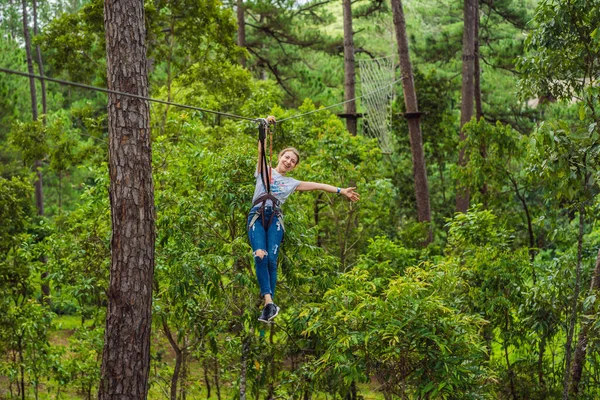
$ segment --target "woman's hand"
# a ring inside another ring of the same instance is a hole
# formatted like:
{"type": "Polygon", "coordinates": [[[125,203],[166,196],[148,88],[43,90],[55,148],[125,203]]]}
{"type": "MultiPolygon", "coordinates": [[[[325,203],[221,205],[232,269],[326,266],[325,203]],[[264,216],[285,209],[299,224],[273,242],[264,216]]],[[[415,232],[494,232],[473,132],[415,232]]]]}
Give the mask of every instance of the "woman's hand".
{"type": "Polygon", "coordinates": [[[355,187],[348,187],[350,188],[345,188],[340,190],[340,194],[341,194],[347,197],[350,201],[355,202],[359,200],[360,196],[357,192],[353,191],[357,188],[355,187]]]}

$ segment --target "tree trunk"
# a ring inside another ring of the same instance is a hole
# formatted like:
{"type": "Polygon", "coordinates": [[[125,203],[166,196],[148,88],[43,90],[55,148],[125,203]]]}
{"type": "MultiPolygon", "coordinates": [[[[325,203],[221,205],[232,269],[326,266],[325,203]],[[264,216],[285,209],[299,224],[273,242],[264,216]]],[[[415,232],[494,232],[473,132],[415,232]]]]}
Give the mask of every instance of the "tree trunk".
{"type": "Polygon", "coordinates": [[[189,351],[189,343],[188,339],[184,335],[183,344],[181,362],[180,381],[179,388],[180,396],[180,400],[187,400],[187,392],[189,372],[189,363],[188,359],[189,351]]]}
{"type": "MultiPolygon", "coordinates": [[[[245,9],[243,0],[237,0],[236,5],[237,3],[237,32],[238,46],[242,48],[246,47],[245,19],[245,9]]],[[[239,59],[240,64],[246,69],[246,59],[244,54],[242,54],[239,59]]]]}
{"type": "Polygon", "coordinates": [[[59,171],[58,176],[59,183],[58,194],[58,209],[59,215],[62,214],[62,171],[59,171]]]}
{"type": "MultiPolygon", "coordinates": [[[[27,0],[22,0],[22,7],[23,29],[25,43],[26,57],[28,72],[31,75],[35,74],[33,66],[33,62],[31,46],[31,40],[30,36],[29,27],[27,7],[27,0]]],[[[29,77],[30,95],[31,99],[32,111],[32,117],[33,121],[37,121],[38,119],[37,96],[35,84],[35,80],[33,77],[29,77]]],[[[36,204],[37,202],[37,192],[36,190],[36,204]]],[[[39,203],[38,208],[39,210],[39,203]]]]}
{"type": "MultiPolygon", "coordinates": [[[[108,301],[99,393],[99,400],[120,398],[143,399],[147,397],[150,355],[151,311],[155,240],[155,217],[148,101],[110,93],[108,100],[109,163],[111,217],[112,223],[110,282],[107,295],[108,301]]],[[[145,39],[146,35],[143,0],[106,0],[104,5],[107,58],[108,89],[144,96],[148,96],[148,83],[145,39]]]]}
{"type": "Polygon", "coordinates": [[[276,376],[275,353],[276,349],[274,343],[274,325],[270,325],[269,342],[269,354],[267,360],[269,372],[270,372],[268,380],[268,388],[267,399],[271,400],[275,399],[275,380],[276,376]]]}
{"type": "MultiPolygon", "coordinates": [[[[206,396],[207,400],[210,399],[211,395],[211,387],[210,380],[208,374],[208,368],[209,370],[208,361],[206,357],[203,360],[204,377],[205,385],[207,390],[207,394],[206,396]]],[[[204,355],[204,348],[202,352],[204,355]]]]}
{"type": "Polygon", "coordinates": [[[20,378],[19,385],[19,390],[21,397],[22,400],[25,400],[25,386],[24,367],[25,369],[24,361],[22,343],[22,339],[19,335],[18,339],[18,343],[19,365],[20,378]]]}
{"type": "Polygon", "coordinates": [[[545,395],[546,389],[546,385],[544,375],[543,362],[546,345],[546,338],[544,333],[541,339],[540,338],[539,347],[538,360],[537,364],[538,372],[538,379],[540,387],[544,390],[543,394],[545,395]]]}
{"type": "Polygon", "coordinates": [[[565,346],[565,366],[563,382],[563,400],[568,400],[569,396],[570,381],[571,375],[571,356],[572,343],[577,317],[577,307],[580,290],[582,252],[584,228],[584,215],[585,209],[583,205],[580,205],[579,210],[579,226],[578,243],[575,286],[571,306],[572,312],[567,332],[567,336],[565,346]]]}
{"type": "MultiPolygon", "coordinates": [[[[40,79],[41,86],[42,102],[43,120],[44,126],[46,123],[47,108],[46,85],[44,79],[40,79]]],[[[38,66],[39,74],[42,78],[44,75],[43,59],[41,49],[39,44],[37,44],[36,47],[37,62],[38,66]]],[[[32,0],[33,9],[34,25],[34,35],[38,36],[38,29],[37,0],[32,0]]]]}
{"type": "Polygon", "coordinates": [[[213,376],[215,384],[215,388],[217,396],[217,400],[221,400],[220,380],[219,365],[218,358],[217,354],[214,354],[214,369],[213,376]]]}
{"type": "Polygon", "coordinates": [[[320,230],[318,229],[320,217],[320,205],[322,202],[322,192],[319,192],[316,197],[315,199],[314,206],[314,223],[316,228],[317,226],[316,233],[316,246],[320,248],[322,247],[322,239],[320,230]]]}
{"type": "Polygon", "coordinates": [[[508,177],[515,190],[515,194],[520,201],[523,206],[527,222],[528,227],[529,247],[529,252],[532,268],[532,280],[535,285],[537,281],[537,277],[535,271],[535,267],[533,262],[535,258],[536,253],[535,248],[535,238],[533,229],[532,218],[529,211],[525,196],[521,194],[516,179],[509,174],[508,173],[508,177]]]}
{"type": "Polygon", "coordinates": [[[182,350],[177,344],[172,334],[165,317],[163,315],[162,322],[163,330],[172,348],[175,353],[176,358],[175,362],[174,371],[171,379],[170,396],[170,400],[177,400],[177,388],[182,362],[182,350]]]}
{"type": "MultiPolygon", "coordinates": [[[[573,363],[571,375],[571,391],[573,398],[577,398],[579,386],[586,358],[589,331],[593,322],[594,310],[591,308],[586,311],[584,320],[583,320],[581,329],[579,333],[573,363]]],[[[600,249],[598,253],[590,287],[590,295],[594,294],[598,295],[600,291],[600,249]]]]}
{"type": "Polygon", "coordinates": [[[355,136],[357,132],[356,105],[354,100],[347,101],[356,98],[355,93],[355,64],[352,21],[352,15],[351,0],[343,0],[343,12],[344,52],[344,100],[348,102],[344,105],[344,111],[346,115],[346,126],[348,131],[355,136]]]}
{"type": "MultiPolygon", "coordinates": [[[[462,142],[466,139],[463,127],[467,123],[472,119],[474,112],[474,99],[475,91],[474,86],[475,64],[475,33],[476,17],[475,13],[477,8],[476,4],[477,0],[464,0],[464,21],[463,44],[462,69],[461,119],[460,140],[462,142]]],[[[457,187],[456,204],[456,208],[457,212],[468,212],[470,198],[469,189],[459,182],[457,187]]],[[[459,151],[459,166],[465,166],[467,162],[464,148],[459,151]]]]}
{"type": "MultiPolygon", "coordinates": [[[[479,35],[479,28],[480,24],[479,11],[479,1],[475,1],[475,22],[474,45],[474,92],[475,110],[476,120],[478,121],[483,117],[481,85],[481,77],[479,35]]],[[[480,191],[482,195],[484,206],[487,210],[488,206],[488,187],[487,182],[483,182],[480,191]]],[[[487,158],[487,148],[485,142],[483,142],[480,147],[480,153],[483,159],[487,158]]]]}
{"type": "MultiPolygon", "coordinates": [[[[28,19],[27,6],[27,0],[22,0],[23,26],[25,45],[28,73],[31,75],[35,74],[34,70],[28,19]]],[[[43,190],[42,177],[42,161],[37,159],[34,163],[34,168],[37,178],[34,184],[36,208],[38,212],[38,216],[43,216],[45,212],[44,209],[43,190]]],[[[30,76],[29,80],[32,111],[32,120],[37,121],[39,117],[38,112],[36,87],[34,78],[30,76]]],[[[44,301],[48,301],[50,294],[50,289],[46,281],[48,274],[47,272],[42,272],[41,277],[41,294],[44,301]]],[[[45,105],[45,85],[43,85],[43,96],[45,105]]],[[[41,256],[41,261],[45,264],[46,260],[45,256],[41,256]]],[[[34,12],[34,21],[38,19],[34,12]]],[[[34,8],[36,3],[34,2],[34,8]]]]}
{"type": "MultiPolygon", "coordinates": [[[[503,343],[506,365],[507,363],[507,371],[509,379],[511,393],[513,400],[517,400],[518,399],[515,386],[514,379],[515,374],[510,363],[508,351],[508,344],[506,339],[503,339],[503,343]]],[[[508,332],[510,327],[509,320],[510,322],[508,311],[505,311],[505,332],[509,333],[508,332]]]]}
{"type": "Polygon", "coordinates": [[[246,335],[242,337],[241,365],[240,372],[240,400],[247,400],[247,368],[248,360],[250,349],[250,338],[246,335]]]}
{"type": "Polygon", "coordinates": [[[356,382],[357,381],[353,380],[350,385],[349,390],[346,396],[346,399],[349,400],[356,400],[357,398],[357,391],[356,382]]]}
{"type": "MultiPolygon", "coordinates": [[[[413,165],[413,174],[415,185],[415,192],[418,222],[431,222],[431,217],[429,191],[420,124],[420,118],[412,68],[409,52],[409,47],[406,32],[406,24],[401,0],[391,0],[392,10],[398,48],[406,113],[408,124],[413,165]]],[[[432,239],[432,234],[430,230],[428,244],[432,239]]]]}
{"type": "MultiPolygon", "coordinates": [[[[167,101],[170,102],[172,101],[172,66],[174,46],[175,26],[175,16],[172,16],[171,19],[170,29],[169,44],[169,54],[167,60],[166,66],[167,72],[167,101]]],[[[163,115],[160,129],[161,135],[164,135],[169,108],[169,104],[166,104],[163,115]]]]}
{"type": "Polygon", "coordinates": [[[475,1],[474,4],[475,9],[474,12],[474,82],[474,90],[475,112],[478,122],[483,115],[482,104],[481,81],[480,53],[479,36],[480,19],[479,16],[479,1],[475,1]]]}

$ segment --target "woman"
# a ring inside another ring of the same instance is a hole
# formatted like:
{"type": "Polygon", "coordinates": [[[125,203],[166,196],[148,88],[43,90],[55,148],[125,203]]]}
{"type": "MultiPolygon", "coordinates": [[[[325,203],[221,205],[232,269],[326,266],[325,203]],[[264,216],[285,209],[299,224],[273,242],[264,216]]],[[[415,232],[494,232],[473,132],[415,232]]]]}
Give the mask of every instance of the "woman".
{"type": "Polygon", "coordinates": [[[342,189],[327,184],[311,182],[302,182],[287,176],[288,173],[295,169],[300,159],[299,152],[294,148],[286,148],[279,153],[277,168],[268,167],[268,173],[263,173],[264,166],[261,143],[259,141],[258,152],[258,161],[255,174],[256,180],[255,191],[253,197],[253,206],[248,217],[248,233],[254,256],[256,273],[262,297],[264,298],[264,307],[258,321],[268,323],[274,319],[280,309],[273,301],[277,277],[277,259],[284,232],[283,217],[281,206],[285,201],[295,190],[302,191],[319,190],[342,195],[354,202],[359,200],[359,194],[354,191],[356,187],[350,187],[342,189]],[[265,178],[270,175],[270,179],[265,178]]]}

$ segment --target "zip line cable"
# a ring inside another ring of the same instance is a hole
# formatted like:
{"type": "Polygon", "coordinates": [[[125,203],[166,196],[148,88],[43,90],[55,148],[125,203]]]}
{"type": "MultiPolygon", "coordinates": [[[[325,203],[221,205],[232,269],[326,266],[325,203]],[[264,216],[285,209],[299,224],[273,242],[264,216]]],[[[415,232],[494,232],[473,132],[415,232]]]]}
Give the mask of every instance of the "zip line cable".
{"type": "Polygon", "coordinates": [[[124,92],[73,82],[22,72],[3,68],[0,68],[0,72],[11,74],[53,82],[64,85],[72,86],[95,91],[120,95],[162,104],[170,105],[186,109],[189,109],[239,119],[251,121],[255,121],[256,119],[207,109],[183,104],[166,101],[124,92]]]}
{"type": "MultiPolygon", "coordinates": [[[[94,91],[125,96],[172,106],[219,115],[232,118],[245,120],[249,121],[258,122],[260,119],[241,116],[197,107],[138,95],[99,87],[80,83],[42,76],[0,67],[0,72],[15,75],[49,81],[63,85],[72,86],[94,91]]],[[[285,118],[277,121],[279,123],[330,109],[371,95],[389,87],[402,80],[402,77],[390,83],[382,86],[370,92],[354,98],[325,107],[308,112],[285,118]]]]}

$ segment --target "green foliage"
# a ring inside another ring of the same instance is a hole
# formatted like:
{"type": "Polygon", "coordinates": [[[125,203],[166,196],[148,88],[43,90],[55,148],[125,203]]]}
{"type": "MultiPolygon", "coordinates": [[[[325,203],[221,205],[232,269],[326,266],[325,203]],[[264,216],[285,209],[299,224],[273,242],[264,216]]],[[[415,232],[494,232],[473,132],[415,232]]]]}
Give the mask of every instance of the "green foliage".
{"type": "MultiPolygon", "coordinates": [[[[4,141],[12,125],[17,119],[22,118],[30,108],[30,99],[28,104],[28,91],[26,85],[23,85],[23,80],[19,77],[4,74],[0,80],[0,143],[4,141]]],[[[24,63],[24,53],[19,47],[17,41],[0,36],[0,63],[4,68],[19,69],[24,63]]],[[[4,152],[1,153],[3,162],[6,160],[4,152]]]]}
{"type": "Polygon", "coordinates": [[[4,253],[15,246],[19,244],[20,236],[25,232],[33,212],[33,206],[31,202],[32,190],[31,184],[26,180],[15,177],[9,180],[0,177],[0,219],[3,223],[0,227],[0,250],[4,253]]]}
{"type": "Polygon", "coordinates": [[[10,387],[25,386],[24,376],[28,376],[28,380],[37,394],[42,379],[49,374],[49,358],[52,351],[47,340],[47,332],[52,316],[50,310],[35,299],[32,277],[39,273],[39,264],[40,250],[35,241],[32,219],[31,184],[25,180],[14,177],[10,180],[0,178],[0,217],[3,221],[0,231],[0,323],[0,352],[14,355],[0,360],[0,372],[7,377],[10,387]]]}
{"type": "Polygon", "coordinates": [[[549,121],[541,126],[530,139],[529,148],[530,167],[529,171],[536,179],[553,182],[549,188],[548,195],[560,200],[564,199],[569,202],[579,202],[589,200],[595,193],[595,179],[591,178],[597,174],[600,163],[600,137],[594,123],[586,127],[581,124],[570,125],[563,121],[549,121]]]}
{"type": "Polygon", "coordinates": [[[26,164],[31,165],[36,161],[44,158],[48,151],[48,146],[46,136],[46,129],[40,120],[27,123],[18,123],[12,131],[8,141],[20,152],[23,160],[26,164]]]}
{"type": "Polygon", "coordinates": [[[326,347],[323,355],[317,360],[314,378],[322,385],[339,381],[338,387],[347,388],[352,381],[368,381],[370,375],[376,377],[382,391],[399,396],[406,395],[465,398],[476,397],[486,373],[479,365],[483,352],[479,333],[484,321],[477,317],[464,315],[452,306],[453,300],[437,293],[440,275],[417,267],[409,267],[412,261],[410,256],[401,261],[405,269],[392,268],[388,261],[376,262],[382,247],[406,257],[411,252],[380,238],[370,246],[371,251],[361,258],[351,272],[341,275],[336,285],[326,292],[322,302],[302,312],[298,318],[308,317],[304,335],[317,335],[326,347]]]}
{"type": "Polygon", "coordinates": [[[520,172],[525,158],[526,141],[520,133],[508,125],[504,125],[499,121],[494,125],[482,120],[478,121],[474,119],[463,127],[467,139],[462,144],[468,161],[467,165],[460,171],[459,179],[465,182],[470,188],[475,201],[481,200],[487,204],[493,201],[497,205],[507,199],[501,196],[507,187],[518,185],[522,179],[520,172]],[[486,193],[481,193],[480,189],[486,185],[486,193]]]}
{"type": "Polygon", "coordinates": [[[81,318],[82,324],[90,318],[99,323],[103,314],[102,307],[106,301],[105,289],[108,284],[108,274],[110,262],[110,219],[107,190],[107,180],[98,178],[93,186],[87,187],[82,196],[77,210],[64,214],[63,219],[52,234],[47,237],[44,244],[48,257],[47,268],[57,299],[57,307],[64,301],[61,307],[69,309],[74,305],[81,318]]]}
{"type": "MultiPolygon", "coordinates": [[[[375,141],[346,133],[344,122],[326,110],[278,123],[274,134],[273,153],[289,145],[299,148],[302,160],[292,176],[301,180],[357,187],[362,201],[353,204],[332,193],[297,193],[284,204],[286,235],[281,254],[276,300],[283,310],[271,328],[257,322],[259,301],[252,256],[246,236],[246,217],[255,183],[256,123],[152,104],[151,108],[153,167],[157,219],[152,348],[151,399],[168,395],[179,353],[178,398],[221,397],[240,396],[245,371],[247,397],[291,398],[376,397],[445,398],[554,398],[560,396],[564,363],[565,323],[575,310],[592,312],[598,308],[597,294],[583,290],[575,296],[578,253],[577,207],[590,223],[598,211],[597,51],[597,2],[540,1],[533,23],[525,25],[534,9],[532,2],[503,1],[480,5],[480,42],[483,118],[466,125],[467,141],[458,146],[462,23],[462,2],[405,3],[429,182],[435,239],[427,249],[420,246],[427,228],[415,221],[412,163],[405,119],[393,116],[394,153],[382,155],[375,141]],[[473,206],[468,213],[453,215],[456,180],[470,187],[473,206]],[[552,102],[531,110],[516,97],[517,88],[524,97],[540,96],[552,102]],[[466,151],[468,164],[457,168],[458,150],[466,151]],[[552,103],[555,97],[571,103],[552,103]]],[[[28,82],[20,76],[1,75],[0,92],[0,398],[92,398],[97,390],[102,350],[111,240],[105,95],[48,83],[47,123],[32,122],[28,82]],[[41,159],[46,218],[34,218],[32,163],[41,159]],[[51,297],[41,302],[40,283],[50,283],[51,297]]],[[[237,47],[231,2],[184,0],[172,2],[145,2],[150,92],[156,97],[253,118],[275,115],[279,121],[342,100],[341,9],[338,3],[246,2],[247,51],[237,47]],[[238,65],[241,55],[247,57],[247,69],[238,65]]],[[[33,42],[41,44],[47,75],[106,86],[102,1],[90,2],[39,3],[40,33],[33,42]]],[[[357,58],[393,54],[393,19],[383,2],[354,2],[357,58]]],[[[20,4],[0,0],[0,65],[25,70],[20,4]]],[[[597,317],[593,321],[582,385],[585,399],[598,397],[597,317]]],[[[585,223],[581,244],[581,288],[588,287],[598,247],[598,226],[585,223]]],[[[402,97],[397,96],[392,112],[402,114],[402,97]]]]}
{"type": "MultiPolygon", "coordinates": [[[[593,108],[597,105],[598,91],[595,84],[598,74],[598,65],[594,61],[598,56],[600,49],[597,28],[600,24],[600,8],[596,1],[571,1],[554,0],[541,2],[538,6],[532,23],[534,28],[527,39],[526,48],[527,53],[519,60],[519,68],[524,74],[521,83],[521,88],[525,93],[539,96],[550,95],[557,99],[570,101],[573,97],[586,99],[586,107],[593,108]]],[[[593,118],[597,120],[595,112],[593,118]]]]}
{"type": "Polygon", "coordinates": [[[84,83],[105,85],[105,48],[103,2],[98,0],[93,0],[76,11],[66,12],[51,21],[44,30],[43,34],[36,38],[36,43],[39,43],[46,57],[46,61],[56,77],[57,72],[64,72],[69,80],[84,83]]]}

